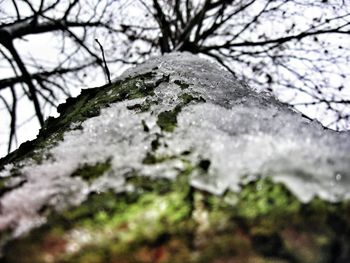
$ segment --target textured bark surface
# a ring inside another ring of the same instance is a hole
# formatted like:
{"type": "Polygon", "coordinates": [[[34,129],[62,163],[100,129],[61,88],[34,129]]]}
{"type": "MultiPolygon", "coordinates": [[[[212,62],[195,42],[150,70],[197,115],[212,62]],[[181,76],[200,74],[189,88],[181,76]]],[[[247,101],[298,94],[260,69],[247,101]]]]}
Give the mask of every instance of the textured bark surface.
{"type": "Polygon", "coordinates": [[[321,125],[305,118],[268,94],[256,92],[237,80],[214,64],[187,53],[175,53],[159,58],[155,58],[125,73],[111,85],[84,90],[80,96],[70,99],[59,107],[60,118],[47,120],[37,139],[21,146],[19,150],[0,160],[0,224],[2,251],[2,262],[350,262],[350,205],[349,201],[350,149],[349,134],[325,130],[321,125]]]}

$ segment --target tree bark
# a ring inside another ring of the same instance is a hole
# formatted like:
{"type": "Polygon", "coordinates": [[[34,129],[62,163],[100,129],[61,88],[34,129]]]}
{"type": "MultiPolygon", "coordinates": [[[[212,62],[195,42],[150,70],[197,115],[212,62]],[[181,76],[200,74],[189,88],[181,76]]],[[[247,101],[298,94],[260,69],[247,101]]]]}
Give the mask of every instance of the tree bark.
{"type": "Polygon", "coordinates": [[[36,140],[24,144],[19,149],[0,160],[0,224],[2,251],[2,262],[348,262],[350,258],[350,205],[349,201],[350,171],[350,134],[327,130],[318,123],[305,118],[268,94],[255,91],[215,64],[188,53],[172,53],[149,61],[125,72],[120,78],[102,87],[83,90],[80,96],[68,99],[66,103],[59,106],[60,117],[48,119],[36,140]]]}

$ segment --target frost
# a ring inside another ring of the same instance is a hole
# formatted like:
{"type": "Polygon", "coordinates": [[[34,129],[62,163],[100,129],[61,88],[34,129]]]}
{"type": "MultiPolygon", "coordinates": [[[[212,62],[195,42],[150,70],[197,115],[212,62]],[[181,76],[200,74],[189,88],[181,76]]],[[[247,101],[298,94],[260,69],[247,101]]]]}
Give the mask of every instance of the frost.
{"type": "Polygon", "coordinates": [[[124,182],[122,175],[124,171],[141,163],[149,144],[146,143],[145,134],[142,130],[141,121],[142,114],[137,115],[125,109],[129,102],[123,102],[102,110],[101,115],[86,121],[82,124],[82,130],[74,130],[66,133],[62,142],[50,150],[52,158],[39,165],[33,164],[27,164],[21,171],[26,180],[25,184],[4,195],[1,200],[0,231],[15,223],[17,225],[15,235],[19,235],[32,227],[27,221],[44,219],[39,216],[40,209],[47,205],[51,205],[58,210],[80,204],[91,191],[105,190],[106,183],[103,183],[103,177],[90,186],[79,177],[71,177],[74,171],[85,164],[91,164],[105,161],[111,159],[115,177],[109,183],[109,187],[116,188],[124,182]],[[27,224],[27,228],[21,226],[27,224]]]}
{"type": "Polygon", "coordinates": [[[319,125],[311,126],[295,113],[276,112],[273,107],[264,108],[260,107],[255,108],[242,105],[234,106],[230,109],[208,103],[190,106],[183,110],[179,117],[178,128],[168,142],[168,148],[176,152],[180,152],[186,149],[194,149],[195,159],[207,159],[211,161],[207,176],[194,176],[193,183],[198,187],[220,194],[228,188],[237,192],[243,176],[248,175],[255,177],[270,176],[276,181],[285,183],[302,201],[306,202],[316,195],[333,202],[341,198],[349,198],[350,145],[348,136],[343,138],[336,133],[331,131],[323,130],[319,125]]]}
{"type": "MultiPolygon", "coordinates": [[[[50,149],[45,160],[40,164],[27,160],[22,163],[21,176],[25,183],[3,195],[1,199],[0,231],[14,225],[16,236],[45,221],[39,211],[48,204],[59,210],[79,204],[84,201],[90,192],[102,192],[111,189],[117,192],[131,190],[124,182],[130,174],[174,179],[185,168],[183,160],[201,168],[194,169],[190,177],[190,183],[194,186],[220,195],[228,189],[239,192],[241,185],[257,178],[269,176],[275,181],[284,183],[301,201],[306,202],[315,196],[331,201],[336,201],[350,198],[350,138],[348,133],[339,133],[324,129],[319,123],[308,120],[268,94],[256,92],[233,77],[215,64],[186,53],[174,53],[158,58],[154,58],[136,68],[128,70],[121,76],[120,80],[150,72],[155,73],[155,81],[163,76],[169,76],[169,80],[158,85],[153,94],[141,99],[136,99],[115,103],[102,110],[99,116],[91,118],[81,123],[72,123],[71,128],[82,127],[65,133],[63,141],[50,149]],[[111,165],[111,169],[92,182],[88,182],[79,177],[70,176],[78,169],[87,164],[105,163],[108,159],[111,165]],[[157,118],[160,113],[173,110],[180,105],[180,109],[176,113],[176,128],[171,132],[162,131],[157,124],[157,118]],[[149,152],[164,159],[148,165],[143,162],[149,152]],[[137,104],[150,103],[149,109],[142,112],[131,110],[137,104]],[[151,149],[153,140],[158,140],[159,146],[155,149],[151,149]]],[[[9,163],[1,173],[1,177],[9,176],[14,165],[9,163]]]]}

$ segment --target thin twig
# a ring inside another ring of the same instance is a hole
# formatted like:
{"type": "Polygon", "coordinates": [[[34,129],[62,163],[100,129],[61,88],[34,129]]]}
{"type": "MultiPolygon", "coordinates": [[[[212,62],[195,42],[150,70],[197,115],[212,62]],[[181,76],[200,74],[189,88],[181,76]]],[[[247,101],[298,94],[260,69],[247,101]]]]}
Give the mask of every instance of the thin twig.
{"type": "Polygon", "coordinates": [[[109,84],[113,83],[111,81],[110,74],[106,61],[103,47],[98,40],[99,39],[95,39],[95,40],[98,44],[100,47],[102,54],[104,64],[105,70],[108,80],[109,84]]]}

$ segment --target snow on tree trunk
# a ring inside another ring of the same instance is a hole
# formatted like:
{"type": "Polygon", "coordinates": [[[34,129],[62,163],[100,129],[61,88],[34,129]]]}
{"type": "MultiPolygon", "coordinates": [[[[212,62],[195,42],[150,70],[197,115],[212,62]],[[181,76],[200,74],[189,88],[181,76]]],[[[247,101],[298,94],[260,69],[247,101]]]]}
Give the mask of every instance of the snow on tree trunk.
{"type": "Polygon", "coordinates": [[[277,262],[348,262],[350,258],[350,190],[350,134],[327,130],[317,122],[309,120],[268,94],[256,92],[215,64],[188,53],[173,53],[153,59],[126,72],[111,85],[85,90],[76,98],[72,98],[59,107],[60,118],[49,118],[36,140],[24,144],[15,152],[0,160],[0,192],[1,198],[0,225],[3,262],[277,262]]]}

